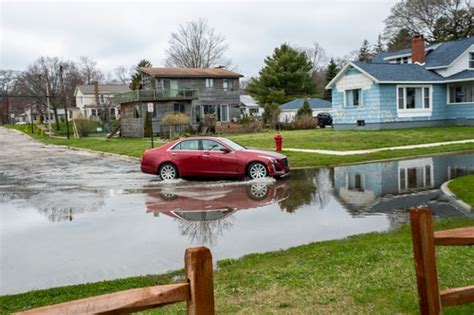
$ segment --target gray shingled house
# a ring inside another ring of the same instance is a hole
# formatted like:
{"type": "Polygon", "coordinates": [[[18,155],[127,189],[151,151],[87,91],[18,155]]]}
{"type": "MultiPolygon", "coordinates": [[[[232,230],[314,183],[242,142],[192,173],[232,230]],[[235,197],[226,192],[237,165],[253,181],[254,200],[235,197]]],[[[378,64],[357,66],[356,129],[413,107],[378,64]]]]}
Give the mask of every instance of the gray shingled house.
{"type": "Polygon", "coordinates": [[[142,80],[141,89],[115,95],[114,99],[121,104],[121,136],[126,137],[144,137],[145,120],[148,104],[153,104],[152,122],[154,134],[163,132],[162,117],[169,112],[181,112],[189,116],[189,126],[197,131],[206,115],[214,114],[219,122],[227,122],[240,117],[239,79],[243,75],[221,68],[153,68],[140,68],[142,80]]]}

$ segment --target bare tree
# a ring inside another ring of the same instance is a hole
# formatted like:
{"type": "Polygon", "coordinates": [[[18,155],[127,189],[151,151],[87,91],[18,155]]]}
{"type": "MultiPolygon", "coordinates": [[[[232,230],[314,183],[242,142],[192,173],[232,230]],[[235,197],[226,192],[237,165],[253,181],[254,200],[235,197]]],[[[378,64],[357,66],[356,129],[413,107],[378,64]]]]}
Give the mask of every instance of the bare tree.
{"type": "Polygon", "coordinates": [[[80,73],[85,84],[92,84],[96,81],[100,82],[104,81],[105,76],[104,75],[101,70],[100,71],[97,67],[97,62],[90,58],[85,56],[83,56],[79,58],[79,67],[80,73]]]}
{"type": "MultiPolygon", "coordinates": [[[[385,21],[386,26],[384,34],[387,39],[394,37],[400,30],[404,29],[408,30],[410,34],[419,33],[424,35],[428,42],[433,43],[438,42],[445,38],[439,38],[438,32],[440,21],[447,25],[455,25],[455,29],[450,30],[452,36],[448,39],[456,39],[472,35],[474,34],[473,9],[471,1],[467,0],[400,0],[391,10],[391,14],[385,21]]],[[[446,38],[446,33],[442,35],[446,38]]]]}
{"type": "Polygon", "coordinates": [[[299,49],[302,52],[304,52],[312,63],[311,77],[314,82],[316,86],[316,94],[320,95],[325,92],[325,69],[328,62],[328,58],[325,50],[318,42],[313,42],[313,46],[299,49]]]}
{"type": "Polygon", "coordinates": [[[10,94],[15,91],[16,87],[18,72],[11,70],[0,70],[0,124],[6,123],[10,122],[10,114],[12,111],[10,94]]]}
{"type": "Polygon", "coordinates": [[[302,49],[306,54],[311,61],[313,65],[313,71],[317,71],[316,72],[324,70],[327,65],[328,61],[328,58],[325,50],[319,43],[315,42],[313,42],[313,46],[311,47],[302,49]]]}
{"type": "Polygon", "coordinates": [[[122,84],[130,85],[128,84],[130,84],[132,75],[133,75],[134,67],[128,68],[122,65],[117,67],[113,70],[114,78],[119,82],[122,84]]]}
{"type": "Polygon", "coordinates": [[[27,68],[18,79],[18,90],[24,95],[28,95],[32,101],[41,107],[45,108],[47,103],[46,98],[46,89],[48,89],[51,107],[53,111],[56,123],[56,128],[59,128],[58,108],[60,108],[65,97],[64,93],[72,97],[75,87],[82,82],[81,76],[74,62],[68,61],[63,61],[56,57],[41,57],[27,68]],[[60,80],[60,65],[62,65],[65,71],[63,73],[64,89],[62,88],[60,80]]]}
{"type": "Polygon", "coordinates": [[[186,23],[179,26],[177,32],[171,33],[169,41],[169,47],[166,51],[167,57],[165,61],[166,66],[171,67],[206,68],[220,66],[230,67],[231,61],[224,56],[228,48],[225,42],[225,37],[215,33],[214,29],[209,26],[206,20],[200,19],[186,23]]]}

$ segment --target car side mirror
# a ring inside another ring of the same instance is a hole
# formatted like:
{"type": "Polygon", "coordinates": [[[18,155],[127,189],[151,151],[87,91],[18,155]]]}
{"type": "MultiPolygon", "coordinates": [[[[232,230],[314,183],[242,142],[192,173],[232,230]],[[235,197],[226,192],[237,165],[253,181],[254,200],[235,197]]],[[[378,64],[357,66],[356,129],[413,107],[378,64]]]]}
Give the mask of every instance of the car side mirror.
{"type": "Polygon", "coordinates": [[[228,148],[224,147],[219,150],[225,153],[229,153],[232,151],[228,148]]]}

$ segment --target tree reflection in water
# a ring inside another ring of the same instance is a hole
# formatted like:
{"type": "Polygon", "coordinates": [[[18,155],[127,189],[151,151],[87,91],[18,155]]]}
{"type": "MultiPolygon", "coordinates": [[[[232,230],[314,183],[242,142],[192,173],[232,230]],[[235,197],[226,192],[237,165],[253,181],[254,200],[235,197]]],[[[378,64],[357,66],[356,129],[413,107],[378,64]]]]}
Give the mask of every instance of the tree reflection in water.
{"type": "Polygon", "coordinates": [[[69,191],[60,191],[52,193],[48,193],[47,195],[39,194],[31,196],[27,201],[43,215],[53,222],[72,221],[75,215],[87,212],[93,212],[98,210],[104,206],[104,195],[98,192],[89,192],[73,190],[69,191]]]}
{"type": "Polygon", "coordinates": [[[215,243],[218,238],[222,235],[224,231],[230,229],[233,225],[234,217],[230,216],[226,216],[219,219],[214,220],[210,221],[194,221],[181,219],[177,219],[178,223],[178,227],[182,236],[187,236],[190,242],[194,243],[207,244],[211,245],[215,243]]]}
{"type": "Polygon", "coordinates": [[[213,244],[223,232],[233,226],[233,214],[240,210],[254,209],[275,203],[286,198],[288,181],[283,180],[272,183],[263,182],[228,186],[217,186],[213,187],[189,186],[160,189],[147,191],[146,204],[147,212],[152,212],[155,216],[159,213],[175,218],[182,236],[188,236],[191,242],[213,244]]]}
{"type": "Polygon", "coordinates": [[[291,178],[288,183],[288,198],[284,199],[279,202],[280,208],[286,212],[293,213],[301,207],[305,205],[313,205],[319,208],[324,208],[327,204],[330,198],[332,188],[331,173],[330,169],[324,168],[322,169],[308,169],[300,170],[297,172],[292,173],[291,178]]]}

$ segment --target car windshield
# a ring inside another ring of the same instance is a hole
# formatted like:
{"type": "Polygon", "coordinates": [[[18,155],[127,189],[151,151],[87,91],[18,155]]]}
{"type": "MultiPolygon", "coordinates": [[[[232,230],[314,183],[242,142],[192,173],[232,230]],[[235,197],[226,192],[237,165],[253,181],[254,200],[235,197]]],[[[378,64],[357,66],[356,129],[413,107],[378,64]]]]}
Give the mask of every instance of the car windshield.
{"type": "Polygon", "coordinates": [[[245,150],[246,148],[246,147],[239,144],[231,140],[223,138],[218,139],[225,144],[225,145],[229,147],[233,150],[245,150]]]}

